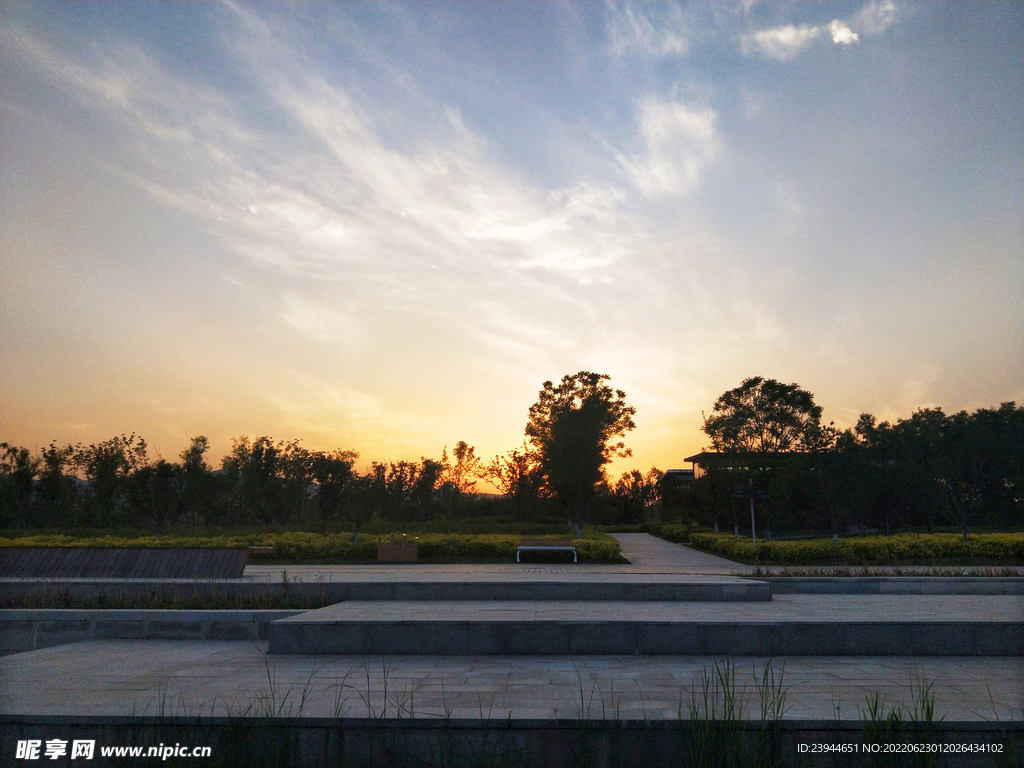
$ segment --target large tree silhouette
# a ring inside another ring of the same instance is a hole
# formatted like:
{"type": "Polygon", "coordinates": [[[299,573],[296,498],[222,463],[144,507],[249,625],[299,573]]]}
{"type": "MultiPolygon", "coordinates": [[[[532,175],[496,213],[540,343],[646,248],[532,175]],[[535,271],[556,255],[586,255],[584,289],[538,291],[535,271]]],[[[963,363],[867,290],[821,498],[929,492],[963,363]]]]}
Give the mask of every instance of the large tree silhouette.
{"type": "Polygon", "coordinates": [[[557,387],[550,381],[545,382],[536,403],[530,408],[526,434],[538,456],[546,489],[568,508],[570,523],[577,535],[581,534],[585,511],[602,476],[602,468],[614,457],[626,457],[632,455],[622,442],[611,442],[634,428],[635,408],[626,404],[624,391],[612,389],[607,383],[609,376],[585,371],[564,376],[557,387]]]}
{"type": "MultiPolygon", "coordinates": [[[[824,461],[822,454],[834,445],[838,433],[832,425],[823,426],[821,422],[822,408],[814,403],[813,394],[793,383],[785,384],[773,379],[752,377],[746,379],[737,387],[722,394],[715,402],[711,414],[704,417],[703,431],[711,438],[713,450],[726,455],[727,463],[737,466],[737,454],[743,455],[738,466],[745,466],[758,477],[757,484],[766,490],[791,474],[793,467],[787,464],[780,466],[778,454],[797,451],[811,453],[813,463],[820,466],[824,461]],[[789,473],[782,471],[788,465],[789,473]]],[[[762,506],[768,538],[771,538],[772,504],[762,506]]],[[[816,475],[821,486],[825,474],[819,466],[816,475]]],[[[733,505],[733,528],[738,529],[733,505]]],[[[833,487],[827,483],[820,490],[833,487]]]]}
{"type": "Polygon", "coordinates": [[[776,380],[753,377],[744,380],[740,386],[722,394],[714,404],[711,415],[705,417],[703,430],[711,439],[714,450],[724,452],[768,453],[819,449],[821,443],[828,440],[821,423],[822,408],[814,403],[813,394],[800,388],[797,384],[784,384],[776,380]]]}

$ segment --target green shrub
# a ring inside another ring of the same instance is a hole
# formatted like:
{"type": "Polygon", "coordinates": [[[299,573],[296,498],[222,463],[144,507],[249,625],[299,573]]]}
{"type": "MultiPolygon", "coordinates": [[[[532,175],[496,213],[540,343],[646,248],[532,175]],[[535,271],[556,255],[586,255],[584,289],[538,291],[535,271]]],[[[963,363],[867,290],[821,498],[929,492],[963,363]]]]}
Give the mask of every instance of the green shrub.
{"type": "MultiPolygon", "coordinates": [[[[316,563],[376,562],[378,542],[393,540],[416,541],[420,560],[449,562],[470,561],[508,562],[514,560],[517,547],[522,537],[518,534],[462,534],[452,533],[360,534],[358,544],[354,543],[350,533],[277,532],[203,537],[165,537],[158,541],[153,537],[126,538],[109,536],[84,538],[61,535],[50,535],[0,539],[0,546],[27,546],[157,547],[166,548],[228,547],[273,547],[270,555],[249,555],[250,563],[316,563]]],[[[623,562],[618,542],[609,535],[588,530],[583,538],[574,541],[581,561],[611,563],[623,562]]]]}
{"type": "Polygon", "coordinates": [[[701,531],[701,527],[694,524],[686,523],[664,523],[660,522],[650,524],[650,533],[660,538],[679,543],[691,543],[691,536],[695,533],[701,531]]]}
{"type": "Polygon", "coordinates": [[[875,565],[952,560],[979,560],[1009,562],[1024,562],[1024,533],[975,534],[964,541],[962,534],[901,534],[890,536],[870,536],[839,538],[837,545],[831,538],[794,541],[759,541],[756,546],[748,539],[720,533],[691,533],[690,542],[702,550],[742,561],[784,565],[818,565],[822,564],[875,565]]]}
{"type": "Polygon", "coordinates": [[[637,524],[623,524],[603,525],[600,527],[603,532],[610,533],[647,533],[652,532],[652,525],[647,523],[641,523],[637,524]]]}

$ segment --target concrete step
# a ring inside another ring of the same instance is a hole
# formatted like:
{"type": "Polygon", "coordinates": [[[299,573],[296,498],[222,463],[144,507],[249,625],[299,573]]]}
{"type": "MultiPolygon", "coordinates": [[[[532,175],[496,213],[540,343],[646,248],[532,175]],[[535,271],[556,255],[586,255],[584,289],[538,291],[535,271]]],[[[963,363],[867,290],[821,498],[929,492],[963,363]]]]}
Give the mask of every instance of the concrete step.
{"type": "Polygon", "coordinates": [[[767,601],[771,599],[771,587],[767,582],[726,576],[674,574],[488,573],[452,575],[447,573],[391,574],[345,574],[336,580],[272,581],[238,581],[220,580],[198,581],[116,580],[0,580],[0,587],[9,598],[22,597],[27,598],[66,594],[77,599],[108,597],[115,602],[154,594],[192,596],[244,596],[272,595],[277,598],[300,596],[325,602],[402,600],[407,601],[532,600],[705,601],[767,601]]]}
{"type": "Polygon", "coordinates": [[[985,656],[1024,655],[1024,600],[1015,596],[936,597],[848,596],[790,595],[768,602],[714,603],[583,601],[418,601],[348,602],[278,620],[270,625],[269,644],[271,654],[427,655],[686,655],[985,656]]]}
{"type": "Polygon", "coordinates": [[[586,578],[575,575],[541,574],[531,577],[520,575],[482,574],[474,578],[432,578],[425,576],[403,579],[378,580],[349,578],[343,585],[336,582],[316,585],[343,600],[368,601],[627,601],[631,602],[712,601],[771,601],[771,587],[766,582],[722,576],[659,575],[604,575],[599,578],[586,578]]]}

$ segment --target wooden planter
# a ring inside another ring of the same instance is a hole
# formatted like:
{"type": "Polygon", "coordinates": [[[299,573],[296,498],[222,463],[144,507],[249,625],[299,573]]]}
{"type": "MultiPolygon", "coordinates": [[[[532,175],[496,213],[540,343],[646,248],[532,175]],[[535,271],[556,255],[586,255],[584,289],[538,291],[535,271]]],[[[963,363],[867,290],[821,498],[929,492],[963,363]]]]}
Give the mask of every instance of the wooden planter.
{"type": "Polygon", "coordinates": [[[417,562],[418,556],[418,544],[414,542],[402,541],[391,541],[378,543],[378,562],[417,562]]]}

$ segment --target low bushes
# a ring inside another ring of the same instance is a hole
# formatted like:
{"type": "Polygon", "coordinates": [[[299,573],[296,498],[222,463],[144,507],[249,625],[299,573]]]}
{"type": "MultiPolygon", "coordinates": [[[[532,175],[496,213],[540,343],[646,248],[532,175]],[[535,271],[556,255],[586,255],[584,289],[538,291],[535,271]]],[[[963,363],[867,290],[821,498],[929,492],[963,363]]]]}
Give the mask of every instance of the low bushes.
{"type": "Polygon", "coordinates": [[[649,533],[666,540],[681,543],[689,543],[691,533],[706,530],[706,529],[694,523],[662,522],[651,522],[629,525],[617,525],[601,526],[601,530],[607,533],[649,533]]]}
{"type": "Polygon", "coordinates": [[[835,544],[831,538],[794,541],[759,541],[756,546],[748,539],[720,533],[691,533],[690,542],[699,549],[736,560],[769,564],[804,565],[836,564],[855,565],[889,565],[902,563],[962,560],[1013,563],[1024,563],[1024,533],[976,534],[965,540],[961,534],[907,534],[840,538],[835,544]]]}
{"type": "MultiPolygon", "coordinates": [[[[438,533],[402,534],[361,534],[357,544],[349,533],[286,532],[282,533],[257,533],[208,537],[147,537],[125,538],[111,536],[84,538],[61,535],[28,536],[14,539],[0,537],[0,546],[64,546],[184,548],[207,547],[273,547],[271,555],[250,555],[250,563],[321,563],[376,562],[378,542],[397,539],[417,542],[420,561],[449,562],[484,561],[505,562],[513,561],[521,536],[517,534],[460,534],[438,533]]],[[[584,538],[573,540],[581,562],[618,563],[623,561],[617,540],[606,534],[587,531],[584,538]]]]}

